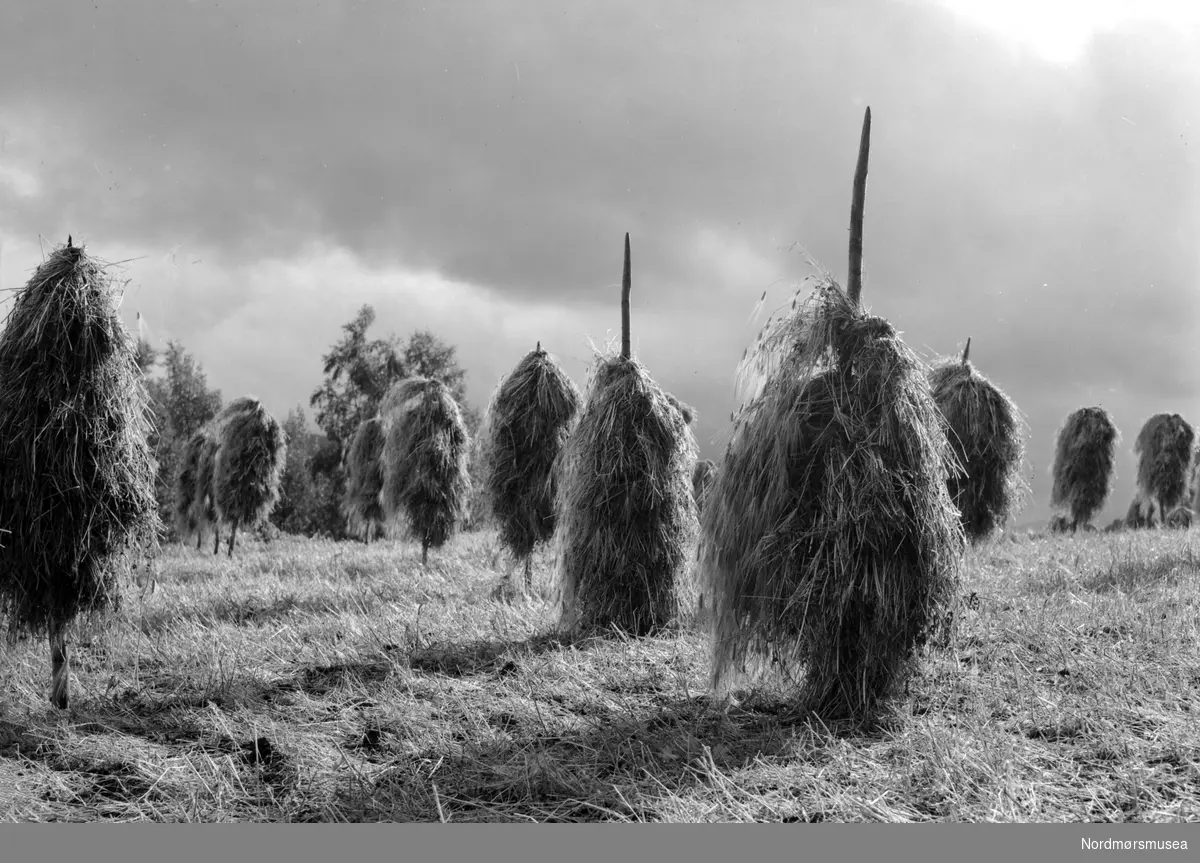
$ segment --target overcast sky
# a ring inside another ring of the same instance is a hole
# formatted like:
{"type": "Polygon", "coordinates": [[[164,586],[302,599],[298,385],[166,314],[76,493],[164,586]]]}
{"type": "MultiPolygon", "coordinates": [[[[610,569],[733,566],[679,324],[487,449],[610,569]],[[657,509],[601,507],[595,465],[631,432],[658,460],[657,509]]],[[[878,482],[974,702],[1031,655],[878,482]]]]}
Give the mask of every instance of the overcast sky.
{"type": "Polygon", "coordinates": [[[1011,0],[874,0],[509,3],[211,2],[8,0],[0,6],[0,281],[7,290],[23,284],[44,254],[71,234],[99,258],[124,263],[126,321],[140,309],[157,344],[180,339],[227,399],[253,392],[281,419],[320,385],[322,356],[364,302],[377,308],[377,335],[428,328],[458,348],[472,403],[482,407],[497,382],[539,339],[582,385],[592,349],[618,334],[622,233],[632,234],[634,350],[662,386],[698,407],[702,455],[716,458],[727,436],[736,362],[763,322],[749,316],[766,289],[766,313],[786,303],[809,269],[805,250],[844,280],[851,178],[864,106],[872,106],[873,131],[865,226],[865,303],[895,324],[923,357],[956,352],[972,336],[972,361],[1016,400],[1031,425],[1027,466],[1035,494],[1017,522],[1046,519],[1055,429],[1070,410],[1097,403],[1112,411],[1123,437],[1117,487],[1101,522],[1123,514],[1133,494],[1133,438],[1148,415],[1169,410],[1200,424],[1200,158],[1200,18],[1185,5],[1140,3],[1141,20],[1123,15],[1124,3],[1011,0]]]}

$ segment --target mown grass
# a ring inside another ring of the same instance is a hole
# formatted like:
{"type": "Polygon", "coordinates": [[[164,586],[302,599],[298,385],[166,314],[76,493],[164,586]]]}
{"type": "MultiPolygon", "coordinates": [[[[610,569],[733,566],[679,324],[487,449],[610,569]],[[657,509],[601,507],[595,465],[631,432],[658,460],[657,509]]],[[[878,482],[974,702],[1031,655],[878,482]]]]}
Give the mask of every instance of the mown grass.
{"type": "Polygon", "coordinates": [[[0,812],[9,821],[1164,821],[1200,819],[1200,596],[1196,531],[1148,531],[1125,534],[1005,539],[970,553],[960,609],[943,639],[927,648],[922,670],[893,717],[869,729],[826,728],[765,689],[730,707],[709,699],[707,640],[696,624],[658,638],[566,640],[554,637],[549,559],[536,559],[536,595],[507,604],[492,597],[504,562],[490,533],[462,535],[420,567],[419,548],[400,542],[359,545],[290,539],[241,545],[234,560],[176,546],[165,549],[154,592],[132,594],[107,630],[80,631],[74,639],[73,705],[65,714],[47,703],[48,653],[44,643],[21,642],[7,652],[0,709],[0,812]]]}

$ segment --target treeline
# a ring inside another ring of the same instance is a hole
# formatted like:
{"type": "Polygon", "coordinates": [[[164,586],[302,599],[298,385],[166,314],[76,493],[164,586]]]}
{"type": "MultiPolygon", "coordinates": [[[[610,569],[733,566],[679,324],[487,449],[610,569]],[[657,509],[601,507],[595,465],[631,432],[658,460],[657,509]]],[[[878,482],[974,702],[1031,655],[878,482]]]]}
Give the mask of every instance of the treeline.
{"type": "MultiPolygon", "coordinates": [[[[342,326],[342,336],[323,357],[323,381],[310,397],[309,406],[320,432],[310,430],[304,408],[297,404],[282,423],[288,438],[288,456],[281,497],[265,530],[339,539],[347,538],[346,521],[340,506],[345,487],[342,453],[361,421],[374,415],[384,394],[395,381],[415,375],[439,379],[449,387],[461,407],[470,432],[474,438],[481,421],[481,413],[465,401],[465,370],[458,365],[456,349],[427,330],[415,331],[405,343],[394,334],[372,339],[367,334],[375,320],[374,308],[365,304],[351,321],[342,326]]],[[[184,445],[192,435],[219,412],[224,404],[220,389],[210,388],[203,367],[174,339],[160,353],[144,342],[139,342],[139,358],[157,419],[151,442],[159,464],[156,489],[158,505],[170,539],[175,539],[171,513],[175,479],[184,445]]]]}

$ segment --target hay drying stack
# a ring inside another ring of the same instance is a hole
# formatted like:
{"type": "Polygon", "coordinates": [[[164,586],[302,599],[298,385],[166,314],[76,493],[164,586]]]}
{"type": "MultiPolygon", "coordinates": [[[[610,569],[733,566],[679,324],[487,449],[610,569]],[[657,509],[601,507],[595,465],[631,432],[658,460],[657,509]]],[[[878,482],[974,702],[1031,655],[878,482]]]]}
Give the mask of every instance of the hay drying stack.
{"type": "Polygon", "coordinates": [[[951,497],[959,511],[966,536],[973,542],[978,542],[1002,527],[1018,506],[1025,488],[1020,472],[1023,453],[1022,424],[1017,407],[1003,391],[976,370],[969,360],[970,342],[969,338],[960,359],[940,364],[930,372],[930,384],[934,400],[947,422],[947,438],[964,472],[952,472],[947,483],[951,497]]]}
{"type": "Polygon", "coordinates": [[[1110,492],[1115,472],[1116,448],[1121,436],[1110,415],[1102,407],[1086,407],[1077,410],[1068,416],[1058,433],[1055,457],[1052,469],[1053,481],[1050,506],[1066,510],[1065,528],[1074,531],[1086,527],[1094,515],[1102,509],[1110,492]]]}
{"type": "Polygon", "coordinates": [[[427,563],[428,549],[440,547],[451,537],[464,513],[471,487],[468,465],[470,440],[459,406],[442,381],[413,376],[395,383],[381,402],[379,415],[384,432],[381,502],[385,517],[393,522],[404,518],[411,534],[422,543],[422,563],[427,563]]]}
{"type": "Polygon", "coordinates": [[[524,580],[527,591],[532,585],[531,556],[536,544],[547,541],[554,535],[557,488],[556,463],[574,427],[581,398],[578,388],[539,343],[534,351],[526,355],[497,389],[487,409],[481,443],[488,504],[498,524],[501,543],[524,565],[524,580]]]}
{"type": "Polygon", "coordinates": [[[202,428],[191,436],[185,444],[180,461],[175,484],[173,504],[176,531],[183,540],[199,532],[200,527],[197,509],[194,504],[197,494],[202,492],[198,485],[198,474],[200,461],[207,443],[207,439],[202,428]]]}
{"type": "Polygon", "coordinates": [[[373,534],[381,534],[385,518],[380,498],[383,485],[381,458],[384,443],[383,426],[378,416],[362,421],[356,430],[346,454],[346,485],[343,503],[343,512],[352,531],[361,532],[365,543],[369,543],[373,534]]]}
{"type": "Polygon", "coordinates": [[[1140,431],[1134,445],[1134,453],[1139,456],[1137,479],[1138,494],[1143,504],[1143,517],[1149,526],[1165,524],[1168,515],[1187,499],[1189,472],[1195,435],[1194,429],[1178,414],[1158,413],[1149,418],[1140,431]]]}
{"type": "Polygon", "coordinates": [[[204,532],[211,528],[214,533],[214,555],[219,551],[220,529],[215,500],[215,468],[219,441],[214,423],[210,422],[196,433],[204,440],[196,467],[195,493],[192,498],[188,519],[196,525],[197,543],[197,551],[201,548],[204,532]]]}
{"type": "Polygon", "coordinates": [[[637,637],[657,631],[677,616],[682,600],[689,544],[695,539],[697,524],[690,478],[698,448],[688,424],[692,412],[660,388],[638,361],[631,357],[629,323],[630,257],[627,233],[622,286],[622,343],[620,355],[599,357],[590,382],[583,413],[562,454],[560,496],[558,500],[557,566],[562,605],[560,627],[571,632],[615,627],[637,637]]]}
{"type": "MultiPolygon", "coordinates": [[[[214,433],[217,444],[213,466],[212,493],[217,525],[227,525],[230,531],[227,542],[228,556],[232,556],[238,527],[253,528],[266,519],[279,499],[283,473],[286,465],[287,441],[282,427],[256,397],[244,396],[234,400],[213,419],[214,433]]],[[[215,550],[219,549],[219,534],[215,550]]]]}
{"type": "Polygon", "coordinates": [[[867,315],[860,305],[863,207],[870,126],[870,109],[865,115],[852,201],[848,291],[825,276],[804,303],[764,332],[740,371],[753,396],[741,411],[702,518],[700,558],[706,593],[713,597],[713,687],[726,691],[740,675],[759,673],[774,665],[788,675],[803,666],[806,673],[798,693],[801,704],[824,718],[868,717],[905,679],[919,648],[953,592],[966,541],[947,487],[948,472],[956,466],[940,413],[929,391],[925,367],[885,320],[867,315]]]}
{"type": "Polygon", "coordinates": [[[699,513],[703,511],[708,492],[715,477],[716,466],[712,460],[704,459],[696,462],[692,474],[693,497],[699,513]]]}
{"type": "Polygon", "coordinates": [[[148,397],[136,359],[136,344],[119,319],[115,294],[102,267],[69,241],[54,251],[17,295],[0,338],[0,546],[0,612],[7,617],[11,641],[24,634],[49,635],[52,664],[51,702],[60,709],[69,704],[69,659],[65,633],[77,616],[115,607],[119,600],[119,580],[155,551],[160,524],[154,494],[156,465],[146,438],[153,422],[148,397]]]}

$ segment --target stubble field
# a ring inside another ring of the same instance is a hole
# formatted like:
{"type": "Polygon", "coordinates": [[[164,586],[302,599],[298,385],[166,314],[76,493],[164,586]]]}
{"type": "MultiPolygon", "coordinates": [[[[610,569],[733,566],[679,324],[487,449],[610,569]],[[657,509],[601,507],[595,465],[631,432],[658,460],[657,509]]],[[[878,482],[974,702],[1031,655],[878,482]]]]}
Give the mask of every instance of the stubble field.
{"type": "Polygon", "coordinates": [[[830,821],[1171,821],[1200,819],[1200,556],[1196,531],[1146,531],[1110,535],[1005,538],[968,553],[961,603],[946,637],[926,647],[920,672],[892,717],[868,729],[829,728],[794,711],[770,688],[723,705],[708,695],[708,643],[701,622],[692,620],[664,637],[630,641],[617,636],[571,641],[555,637],[550,556],[535,558],[535,595],[507,605],[492,596],[505,562],[492,532],[460,535],[421,568],[419,547],[394,540],[366,546],[289,538],[241,544],[233,561],[178,545],[165,546],[153,592],[131,592],[108,629],[79,630],[73,642],[73,704],[58,712],[47,703],[48,653],[44,642],[23,641],[8,650],[0,676],[0,813],[8,821],[830,821]]]}

